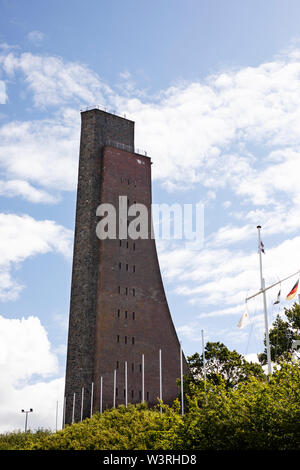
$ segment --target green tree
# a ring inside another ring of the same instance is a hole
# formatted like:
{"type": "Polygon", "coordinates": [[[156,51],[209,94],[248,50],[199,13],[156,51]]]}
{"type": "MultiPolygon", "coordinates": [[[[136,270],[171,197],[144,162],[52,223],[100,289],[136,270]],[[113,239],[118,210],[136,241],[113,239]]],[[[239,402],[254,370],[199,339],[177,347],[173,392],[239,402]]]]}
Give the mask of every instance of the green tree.
{"type": "MultiPolygon", "coordinates": [[[[293,344],[295,340],[300,340],[300,306],[295,302],[294,305],[289,309],[284,309],[285,320],[278,314],[272,326],[269,331],[269,336],[271,360],[275,362],[282,360],[291,360],[295,355],[295,351],[293,348],[293,344]]],[[[265,348],[264,352],[258,355],[260,361],[263,365],[267,363],[266,343],[266,339],[264,339],[265,348]]]]}
{"type": "Polygon", "coordinates": [[[195,385],[193,392],[189,398],[189,411],[185,417],[184,428],[182,437],[187,449],[212,450],[284,450],[299,449],[300,435],[300,369],[297,363],[281,363],[280,369],[275,371],[269,381],[262,381],[252,376],[246,381],[241,381],[236,388],[227,388],[225,382],[221,376],[218,384],[211,382],[207,382],[206,390],[195,385]]]}
{"type": "MultiPolygon", "coordinates": [[[[235,350],[231,351],[221,342],[207,342],[205,349],[206,376],[209,381],[215,384],[220,383],[220,379],[221,377],[227,389],[234,387],[239,383],[248,379],[252,376],[262,379],[264,378],[263,370],[260,364],[252,363],[248,362],[244,357],[235,350]]],[[[204,379],[203,357],[198,352],[193,355],[188,357],[188,361],[192,376],[190,379],[186,378],[187,382],[193,381],[194,383],[198,383],[204,379]]]]}

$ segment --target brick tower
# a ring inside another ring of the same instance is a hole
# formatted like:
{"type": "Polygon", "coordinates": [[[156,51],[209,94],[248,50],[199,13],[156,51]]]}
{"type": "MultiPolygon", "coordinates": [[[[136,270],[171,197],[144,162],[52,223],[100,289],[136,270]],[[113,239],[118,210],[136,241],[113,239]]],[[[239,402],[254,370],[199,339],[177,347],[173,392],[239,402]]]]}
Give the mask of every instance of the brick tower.
{"type": "MultiPolygon", "coordinates": [[[[149,157],[136,153],[134,147],[134,122],[98,109],[81,112],[81,134],[73,262],[65,391],[65,424],[91,415],[91,410],[98,411],[102,402],[102,409],[120,404],[141,402],[142,398],[150,405],[156,404],[161,390],[164,403],[172,403],[179,391],[176,381],[180,376],[180,346],[169,310],[163,286],[154,239],[118,239],[100,240],[96,234],[96,226],[100,219],[95,214],[100,203],[109,203],[118,209],[120,196],[126,196],[128,204],[141,203],[151,210],[151,161],[149,157]]],[[[184,373],[187,373],[187,365],[184,359],[184,373]]],[[[151,226],[149,219],[149,235],[151,226]]]]}

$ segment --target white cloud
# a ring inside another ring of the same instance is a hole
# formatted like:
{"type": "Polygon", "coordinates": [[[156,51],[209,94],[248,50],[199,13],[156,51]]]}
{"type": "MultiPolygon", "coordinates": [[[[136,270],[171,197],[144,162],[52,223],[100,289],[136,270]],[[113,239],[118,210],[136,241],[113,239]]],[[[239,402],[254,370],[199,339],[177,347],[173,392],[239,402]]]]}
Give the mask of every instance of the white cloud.
{"type": "Polygon", "coordinates": [[[22,73],[25,78],[25,83],[32,92],[35,106],[42,108],[49,106],[59,106],[67,103],[87,105],[104,104],[104,93],[109,95],[111,89],[102,82],[97,74],[89,69],[88,67],[75,62],[65,62],[60,57],[52,56],[41,56],[30,53],[24,53],[17,55],[13,53],[0,55],[0,65],[8,76],[12,76],[18,72],[22,73]]]}
{"type": "Polygon", "coordinates": [[[13,269],[30,257],[51,252],[57,252],[70,259],[72,255],[72,250],[73,232],[70,230],[50,220],[46,220],[38,221],[27,215],[4,214],[0,214],[0,300],[11,300],[17,298],[23,287],[20,283],[13,278],[13,269]]]}
{"type": "Polygon", "coordinates": [[[6,87],[5,82],[1,80],[0,81],[0,104],[5,104],[7,100],[6,87]]]}
{"type": "Polygon", "coordinates": [[[60,407],[62,406],[63,388],[63,379],[51,379],[58,371],[57,357],[51,352],[50,344],[46,332],[39,319],[34,316],[18,319],[9,319],[0,315],[0,431],[3,432],[15,429],[24,429],[24,417],[21,413],[21,409],[33,408],[34,412],[29,417],[29,428],[34,429],[41,427],[55,427],[56,400],[60,399],[60,407]],[[34,379],[33,383],[28,383],[34,379]]]}
{"type": "Polygon", "coordinates": [[[35,188],[26,181],[22,180],[10,180],[8,181],[0,181],[0,195],[8,197],[12,197],[19,196],[31,202],[38,203],[53,203],[57,202],[57,198],[43,190],[35,188]]]}
{"type": "MultiPolygon", "coordinates": [[[[256,240],[251,253],[240,250],[217,248],[205,248],[198,252],[175,248],[171,249],[158,245],[159,258],[164,278],[175,291],[181,296],[185,296],[193,304],[200,305],[204,311],[200,314],[200,318],[241,314],[246,297],[260,289],[259,265],[256,240]]],[[[266,285],[270,285],[300,269],[298,255],[294,255],[300,252],[300,237],[296,236],[271,247],[266,247],[266,254],[263,258],[263,266],[266,285]]],[[[284,283],[282,287],[282,299],[292,287],[293,279],[284,283]]],[[[268,292],[268,303],[271,307],[277,293],[278,287],[268,292]]]]}
{"type": "Polygon", "coordinates": [[[29,32],[27,35],[28,40],[33,44],[36,46],[39,46],[43,41],[45,37],[45,34],[40,31],[36,30],[29,32]]]}
{"type": "Polygon", "coordinates": [[[11,45],[5,42],[4,43],[0,43],[0,49],[2,49],[4,51],[8,51],[14,49],[20,49],[20,46],[16,45],[11,45]]]}
{"type": "MultiPolygon", "coordinates": [[[[211,203],[218,203],[218,190],[227,190],[224,209],[231,208],[238,223],[216,221],[213,234],[208,235],[204,249],[200,252],[190,251],[177,244],[175,248],[162,248],[160,258],[165,278],[177,292],[195,304],[200,304],[207,316],[238,315],[238,306],[243,303],[247,291],[258,288],[259,283],[255,228],[258,223],[262,224],[267,255],[264,259],[267,278],[273,280],[297,269],[300,244],[296,232],[299,228],[300,191],[298,185],[300,142],[300,73],[299,50],[293,48],[277,57],[271,62],[252,67],[223,71],[204,80],[174,85],[152,97],[141,94],[131,86],[133,77],[126,72],[119,75],[129,82],[124,92],[116,92],[102,82],[100,77],[83,64],[65,61],[57,57],[10,53],[4,48],[0,60],[1,73],[21,80],[23,92],[30,90],[35,106],[44,109],[48,106],[60,106],[50,118],[37,121],[13,122],[0,127],[0,164],[4,180],[0,185],[0,192],[8,196],[19,195],[35,202],[49,202],[56,197],[50,191],[73,191],[76,186],[80,124],[78,111],[64,106],[104,104],[136,121],[136,145],[147,149],[153,161],[153,176],[170,191],[186,190],[196,185],[203,187],[211,203]],[[292,237],[285,243],[267,244],[268,238],[277,234],[292,237]],[[237,198],[239,208],[229,199],[232,194],[237,198]],[[236,248],[247,240],[248,247],[236,248]]],[[[21,287],[11,279],[11,261],[3,267],[1,287],[12,295],[17,295],[21,287]]],[[[36,253],[58,250],[44,234],[37,242],[36,253]]]]}
{"type": "MultiPolygon", "coordinates": [[[[67,62],[59,57],[35,55],[31,53],[1,53],[0,64],[3,72],[11,76],[17,73],[24,79],[23,87],[32,91],[34,104],[39,107],[60,106],[72,103],[87,105],[99,104],[116,109],[136,121],[136,133],[137,147],[146,148],[154,161],[153,174],[170,191],[187,189],[199,183],[211,192],[226,187],[243,199],[257,205],[273,204],[275,191],[291,196],[299,169],[300,81],[300,63],[294,47],[271,62],[238,70],[221,72],[201,81],[173,86],[154,96],[140,96],[135,87],[129,92],[118,93],[105,84],[98,75],[82,64],[67,62]],[[264,153],[264,159],[253,156],[253,146],[259,145],[264,153]]],[[[24,179],[29,182],[39,181],[40,185],[62,189],[73,190],[76,183],[79,134],[79,112],[72,110],[73,115],[70,120],[57,113],[54,118],[46,121],[14,122],[3,127],[0,136],[4,141],[0,150],[1,165],[12,179],[24,179]],[[20,147],[25,150],[25,158],[21,160],[18,156],[20,147]],[[55,154],[54,141],[58,147],[55,154]],[[34,174],[29,175],[29,167],[34,174]]],[[[132,77],[125,71],[121,76],[126,80],[132,77]]]]}
{"type": "Polygon", "coordinates": [[[79,114],[66,108],[63,112],[50,119],[22,122],[13,121],[0,127],[0,165],[8,180],[19,180],[18,184],[14,183],[14,192],[11,183],[7,183],[3,192],[11,191],[19,194],[33,202],[54,202],[55,197],[33,187],[32,184],[49,189],[70,191],[76,188],[80,126],[79,119],[79,114]]]}
{"type": "Polygon", "coordinates": [[[213,189],[227,186],[235,193],[252,199],[255,204],[272,203],[272,196],[278,184],[281,191],[290,191],[290,185],[299,171],[299,161],[297,157],[299,141],[300,110],[300,63],[287,55],[282,55],[273,62],[219,74],[210,77],[205,81],[172,86],[154,99],[149,96],[147,102],[140,99],[117,96],[111,97],[121,109],[137,122],[137,145],[143,144],[154,161],[153,172],[154,177],[173,189],[176,184],[179,189],[186,184],[200,183],[205,186],[213,189]],[[275,168],[272,160],[256,158],[252,153],[253,144],[265,150],[265,156],[271,155],[275,148],[284,146],[288,150],[293,146],[292,152],[284,163],[279,163],[275,168]],[[239,146],[239,152],[232,153],[231,146],[239,146]],[[288,176],[293,174],[292,179],[279,177],[283,175],[288,176]]]}

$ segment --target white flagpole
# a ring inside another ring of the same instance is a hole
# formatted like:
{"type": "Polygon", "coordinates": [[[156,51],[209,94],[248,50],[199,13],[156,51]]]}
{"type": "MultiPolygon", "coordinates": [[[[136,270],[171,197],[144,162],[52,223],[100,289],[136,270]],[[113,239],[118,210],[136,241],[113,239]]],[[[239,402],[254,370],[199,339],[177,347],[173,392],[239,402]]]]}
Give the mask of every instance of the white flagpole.
{"type": "Polygon", "coordinates": [[[127,381],[127,361],[125,361],[125,405],[127,408],[128,404],[128,398],[127,381]]]}
{"type": "Polygon", "coordinates": [[[202,328],[201,332],[202,338],[202,351],[203,363],[204,381],[204,385],[205,395],[206,405],[207,403],[206,386],[206,365],[205,354],[204,337],[204,332],[202,328]]]}
{"type": "Polygon", "coordinates": [[[81,400],[81,422],[83,419],[83,410],[84,394],[84,387],[82,387],[81,400]]]}
{"type": "Polygon", "coordinates": [[[262,269],[262,264],[261,243],[261,237],[260,233],[261,227],[260,225],[257,226],[258,232],[258,250],[259,254],[260,270],[261,286],[261,290],[263,295],[264,313],[265,326],[266,344],[267,353],[268,373],[272,375],[271,357],[270,353],[269,332],[268,324],[267,309],[266,297],[265,288],[265,282],[263,278],[262,269]]]}
{"type": "Polygon", "coordinates": [[[92,417],[93,411],[93,398],[94,386],[94,382],[92,382],[91,393],[91,397],[90,412],[90,417],[92,417]]]}
{"type": "MultiPolygon", "coordinates": [[[[159,394],[160,392],[160,400],[162,400],[162,364],[161,353],[161,349],[159,349],[159,378],[160,390],[159,394]]],[[[162,407],[160,407],[160,411],[162,414],[162,407]]]]}
{"type": "Polygon", "coordinates": [[[66,396],[64,396],[63,412],[63,418],[62,429],[66,428],[65,427],[65,422],[66,406],[66,396]]]}
{"type": "Polygon", "coordinates": [[[182,349],[182,345],[180,341],[180,374],[181,392],[181,407],[182,415],[184,415],[184,403],[183,386],[183,366],[182,349]]]}
{"type": "Polygon", "coordinates": [[[116,401],[116,368],[114,371],[114,384],[113,389],[114,387],[113,394],[113,406],[115,409],[116,401]]]}
{"type": "Polygon", "coordinates": [[[103,378],[101,375],[100,382],[100,414],[102,414],[102,405],[103,389],[103,378]]]}
{"type": "Polygon", "coordinates": [[[73,402],[72,417],[72,424],[74,423],[75,415],[75,398],[76,394],[74,392],[73,397],[73,402]]]}
{"type": "Polygon", "coordinates": [[[203,368],[204,374],[205,386],[206,384],[206,368],[205,355],[204,338],[204,332],[202,328],[201,332],[202,336],[202,348],[203,364],[203,368]]]}
{"type": "Polygon", "coordinates": [[[56,426],[55,427],[57,433],[57,429],[58,415],[58,399],[56,402],[56,426]]]}
{"type": "Polygon", "coordinates": [[[145,400],[144,399],[144,354],[142,354],[142,402],[143,404],[145,400]]]}

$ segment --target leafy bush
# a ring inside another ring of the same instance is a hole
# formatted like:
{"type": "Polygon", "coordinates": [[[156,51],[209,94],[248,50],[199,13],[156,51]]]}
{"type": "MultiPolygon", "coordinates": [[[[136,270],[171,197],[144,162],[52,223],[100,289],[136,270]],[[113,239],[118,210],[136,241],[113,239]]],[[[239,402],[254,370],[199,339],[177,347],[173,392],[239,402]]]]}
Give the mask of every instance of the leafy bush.
{"type": "Polygon", "coordinates": [[[176,399],[172,408],[162,404],[162,414],[157,408],[148,409],[146,405],[136,405],[122,406],[106,411],[102,414],[96,414],[80,423],[74,423],[55,433],[44,431],[5,434],[0,437],[0,449],[20,449],[43,450],[61,449],[86,450],[199,450],[277,449],[282,450],[299,449],[300,441],[300,372],[299,363],[282,363],[269,380],[249,375],[248,380],[244,380],[230,388],[222,376],[206,382],[200,380],[196,383],[190,382],[188,393],[188,412],[182,418],[179,401],[176,399]]]}
{"type": "Polygon", "coordinates": [[[9,433],[0,434],[0,450],[21,450],[30,448],[34,442],[38,442],[41,444],[45,438],[51,435],[51,431],[45,430],[40,429],[35,432],[27,431],[26,433],[21,431],[17,431],[9,433]]]}

